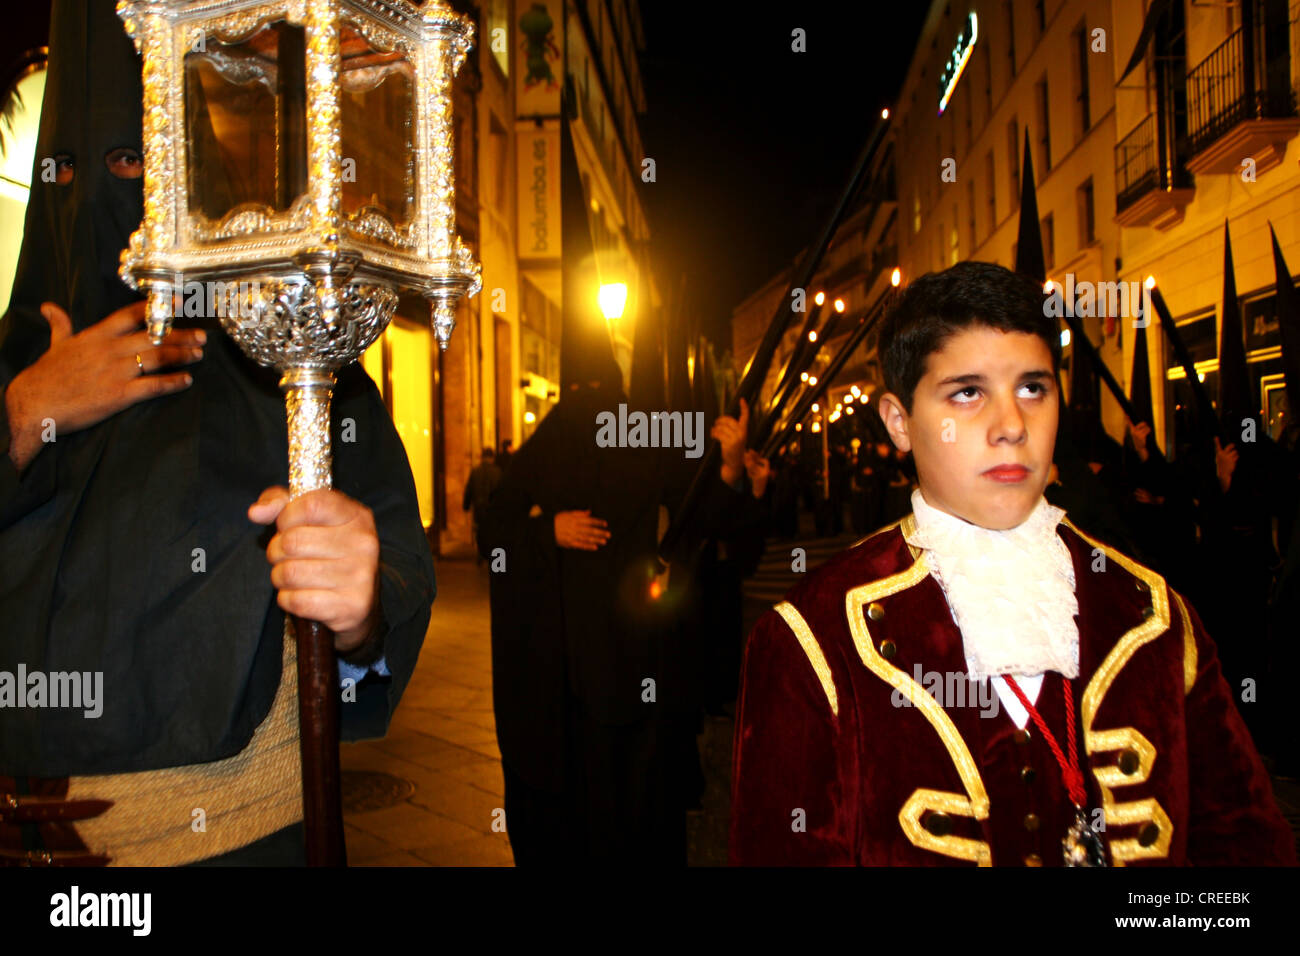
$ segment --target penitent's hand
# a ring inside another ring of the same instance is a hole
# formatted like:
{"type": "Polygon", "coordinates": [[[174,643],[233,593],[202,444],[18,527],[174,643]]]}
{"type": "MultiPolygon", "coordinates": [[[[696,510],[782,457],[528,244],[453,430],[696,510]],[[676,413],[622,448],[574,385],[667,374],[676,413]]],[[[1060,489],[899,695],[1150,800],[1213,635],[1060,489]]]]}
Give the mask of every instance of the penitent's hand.
{"type": "Polygon", "coordinates": [[[716,419],[711,430],[711,436],[720,442],[721,450],[721,479],[729,485],[735,486],[745,471],[745,446],[748,434],[749,410],[746,400],[741,398],[738,419],[723,415],[716,419]]]}
{"type": "Polygon", "coordinates": [[[249,507],[248,518],[259,524],[277,523],[277,533],[268,544],[266,555],[272,566],[271,583],[278,589],[277,602],[286,613],[325,624],[335,634],[335,650],[343,654],[355,650],[372,635],[380,616],[379,587],[380,546],[371,509],[336,489],[319,489],[292,499],[284,486],[271,486],[249,507]]]}
{"type": "Polygon", "coordinates": [[[159,370],[199,361],[206,336],[202,330],[173,330],[158,348],[152,345],[143,327],[145,310],[143,301],[119,310],[81,332],[73,335],[70,317],[57,305],[47,301],[40,309],[50,327],[50,347],[37,361],[17,375],[4,391],[11,432],[10,458],[21,473],[41,449],[44,423],[51,420],[57,432],[68,433],[85,429],[138,402],[179,391],[191,385],[191,375],[183,372],[156,374],[159,370]]]}
{"type": "Polygon", "coordinates": [[[558,512],[554,519],[554,527],[556,543],[559,547],[582,550],[595,551],[608,542],[610,535],[606,520],[592,517],[589,509],[558,512]]]}
{"type": "Polygon", "coordinates": [[[1137,454],[1141,462],[1146,462],[1150,455],[1147,443],[1152,431],[1151,427],[1147,422],[1142,422],[1135,425],[1132,421],[1126,418],[1126,422],[1129,432],[1132,437],[1137,454]]]}
{"type": "Polygon", "coordinates": [[[772,470],[769,459],[763,457],[756,451],[752,449],[746,449],[744,453],[744,465],[750,480],[752,495],[756,498],[762,499],[772,474],[772,470]]]}
{"type": "Polygon", "coordinates": [[[1239,458],[1239,453],[1236,449],[1234,444],[1230,443],[1225,447],[1221,445],[1219,437],[1215,435],[1214,442],[1215,451],[1216,473],[1221,489],[1226,494],[1230,488],[1233,474],[1239,458]]]}

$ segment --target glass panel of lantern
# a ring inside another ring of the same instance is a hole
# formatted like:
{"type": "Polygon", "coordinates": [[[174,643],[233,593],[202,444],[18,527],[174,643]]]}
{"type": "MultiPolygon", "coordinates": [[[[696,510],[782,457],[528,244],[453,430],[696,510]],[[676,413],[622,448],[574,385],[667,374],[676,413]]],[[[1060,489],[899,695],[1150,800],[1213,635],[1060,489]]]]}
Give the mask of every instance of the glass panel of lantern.
{"type": "MultiPolygon", "coordinates": [[[[269,214],[285,214],[306,200],[308,171],[306,121],[305,30],[282,20],[265,25],[245,39],[231,42],[212,34],[193,44],[185,56],[185,107],[187,116],[189,209],[208,230],[237,210],[259,209],[269,214]]],[[[414,72],[401,53],[378,50],[350,23],[341,24],[340,119],[342,212],[368,235],[376,237],[375,219],[401,231],[415,215],[415,151],[412,125],[414,72]]]]}
{"type": "Polygon", "coordinates": [[[359,219],[376,212],[399,230],[410,222],[414,214],[415,147],[412,120],[414,112],[414,73],[411,65],[400,53],[379,51],[346,21],[341,30],[340,118],[343,162],[342,175],[342,212],[350,219],[359,219]]]}
{"type": "Polygon", "coordinates": [[[277,20],[239,42],[223,42],[218,36],[207,36],[194,43],[185,55],[185,94],[190,212],[213,224],[237,208],[259,208],[268,212],[286,212],[307,194],[307,154],[305,120],[305,31],[299,26],[277,20]]]}

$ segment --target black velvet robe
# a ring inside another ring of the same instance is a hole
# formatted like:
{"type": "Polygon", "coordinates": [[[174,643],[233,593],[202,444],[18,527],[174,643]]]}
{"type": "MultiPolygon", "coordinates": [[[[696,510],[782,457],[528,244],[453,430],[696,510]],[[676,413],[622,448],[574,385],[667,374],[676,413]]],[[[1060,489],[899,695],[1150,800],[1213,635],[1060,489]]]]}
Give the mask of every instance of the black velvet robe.
{"type": "MultiPolygon", "coordinates": [[[[673,588],[657,600],[652,594],[660,503],[672,510],[681,499],[696,460],[685,460],[681,449],[598,448],[595,441],[597,413],[626,400],[617,392],[584,388],[567,395],[516,454],[480,525],[480,554],[505,560],[505,570],[492,572],[493,685],[497,731],[503,761],[533,787],[558,793],[564,790],[564,734],[566,695],[576,698],[585,716],[603,726],[625,726],[660,716],[691,714],[699,699],[692,672],[695,664],[681,650],[673,588]],[[558,548],[555,542],[554,519],[558,511],[587,509],[607,521],[612,538],[596,552],[558,548]],[[648,679],[654,681],[654,704],[644,700],[648,679]]],[[[742,493],[726,486],[715,473],[710,476],[696,531],[683,546],[683,552],[697,546],[700,534],[730,525],[737,511],[742,493]]]]}

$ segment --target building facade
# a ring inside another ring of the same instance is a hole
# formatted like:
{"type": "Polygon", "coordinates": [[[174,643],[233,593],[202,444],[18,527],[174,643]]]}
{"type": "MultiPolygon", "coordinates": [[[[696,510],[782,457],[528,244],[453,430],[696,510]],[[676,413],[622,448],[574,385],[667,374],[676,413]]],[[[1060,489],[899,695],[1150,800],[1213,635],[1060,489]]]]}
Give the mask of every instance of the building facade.
{"type": "MultiPolygon", "coordinates": [[[[910,160],[899,164],[899,257],[905,276],[915,276],[968,258],[1014,265],[1019,215],[1021,156],[1027,135],[1034,168],[1040,226],[1049,281],[1076,287],[1118,282],[1134,290],[1150,276],[1158,284],[1213,401],[1218,399],[1217,367],[1222,331],[1225,220],[1229,225],[1253,387],[1275,434],[1283,422],[1280,340],[1272,296],[1275,282],[1267,223],[1272,222],[1289,263],[1300,259],[1300,154],[1296,150],[1296,8],[1283,0],[1253,0],[1215,6],[1184,0],[1124,3],[1095,0],[977,0],[933,3],[897,103],[897,151],[910,160]]],[[[1179,414],[1192,400],[1183,371],[1158,320],[1148,327],[1155,438],[1169,454],[1177,448],[1179,414]]],[[[1094,308],[1081,317],[1084,329],[1118,381],[1131,391],[1133,374],[1135,303],[1126,310],[1094,308]]],[[[1111,436],[1123,440],[1123,410],[1103,387],[1102,419],[1111,436]]],[[[1066,345],[1066,379],[1074,348],[1066,345]]]]}
{"type": "MultiPolygon", "coordinates": [[[[1300,123],[1296,110],[1300,53],[1296,4],[1275,0],[1210,5],[1187,0],[933,0],[894,107],[890,133],[895,164],[897,215],[873,243],[896,257],[904,282],[968,258],[1015,266],[1019,223],[1023,150],[1029,142],[1047,278],[1061,288],[1136,289],[1150,276],[1158,284],[1212,400],[1218,400],[1218,358],[1222,336],[1225,220],[1230,231],[1251,383],[1272,434],[1279,434],[1286,417],[1269,223],[1290,265],[1300,262],[1300,123]]],[[[1186,377],[1158,320],[1147,327],[1150,369],[1133,370],[1138,295],[1126,304],[1112,294],[1077,311],[1085,332],[1117,380],[1131,393],[1134,373],[1151,376],[1155,440],[1172,456],[1187,427],[1180,413],[1192,403],[1186,377]]],[[[779,276],[735,310],[732,333],[741,365],[754,350],[786,282],[779,276]]],[[[1103,425],[1116,440],[1124,439],[1125,413],[1103,386],[1100,394],[1103,425]]],[[[823,271],[834,275],[834,251],[861,230],[849,220],[837,235],[823,271]]],[[[1066,386],[1075,347],[1063,333],[1066,386]]],[[[868,354],[862,366],[868,378],[877,373],[868,354]]]]}

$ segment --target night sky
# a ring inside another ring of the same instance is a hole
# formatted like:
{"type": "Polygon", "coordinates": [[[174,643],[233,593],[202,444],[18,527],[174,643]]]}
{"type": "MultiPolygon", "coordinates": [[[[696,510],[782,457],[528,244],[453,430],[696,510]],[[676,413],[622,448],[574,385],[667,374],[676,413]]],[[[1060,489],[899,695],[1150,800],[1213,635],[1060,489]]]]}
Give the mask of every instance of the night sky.
{"type": "Polygon", "coordinates": [[[929,5],[925,0],[846,7],[840,4],[782,5],[780,13],[708,0],[644,0],[641,6],[646,34],[643,68],[649,111],[641,119],[645,149],[656,161],[657,182],[642,186],[662,294],[671,303],[684,272],[688,276],[689,308],[699,314],[703,329],[722,350],[730,345],[730,311],[815,239],[881,106],[892,105],[909,63],[929,5]],[[807,52],[791,52],[792,29],[806,30],[807,52]]]}

